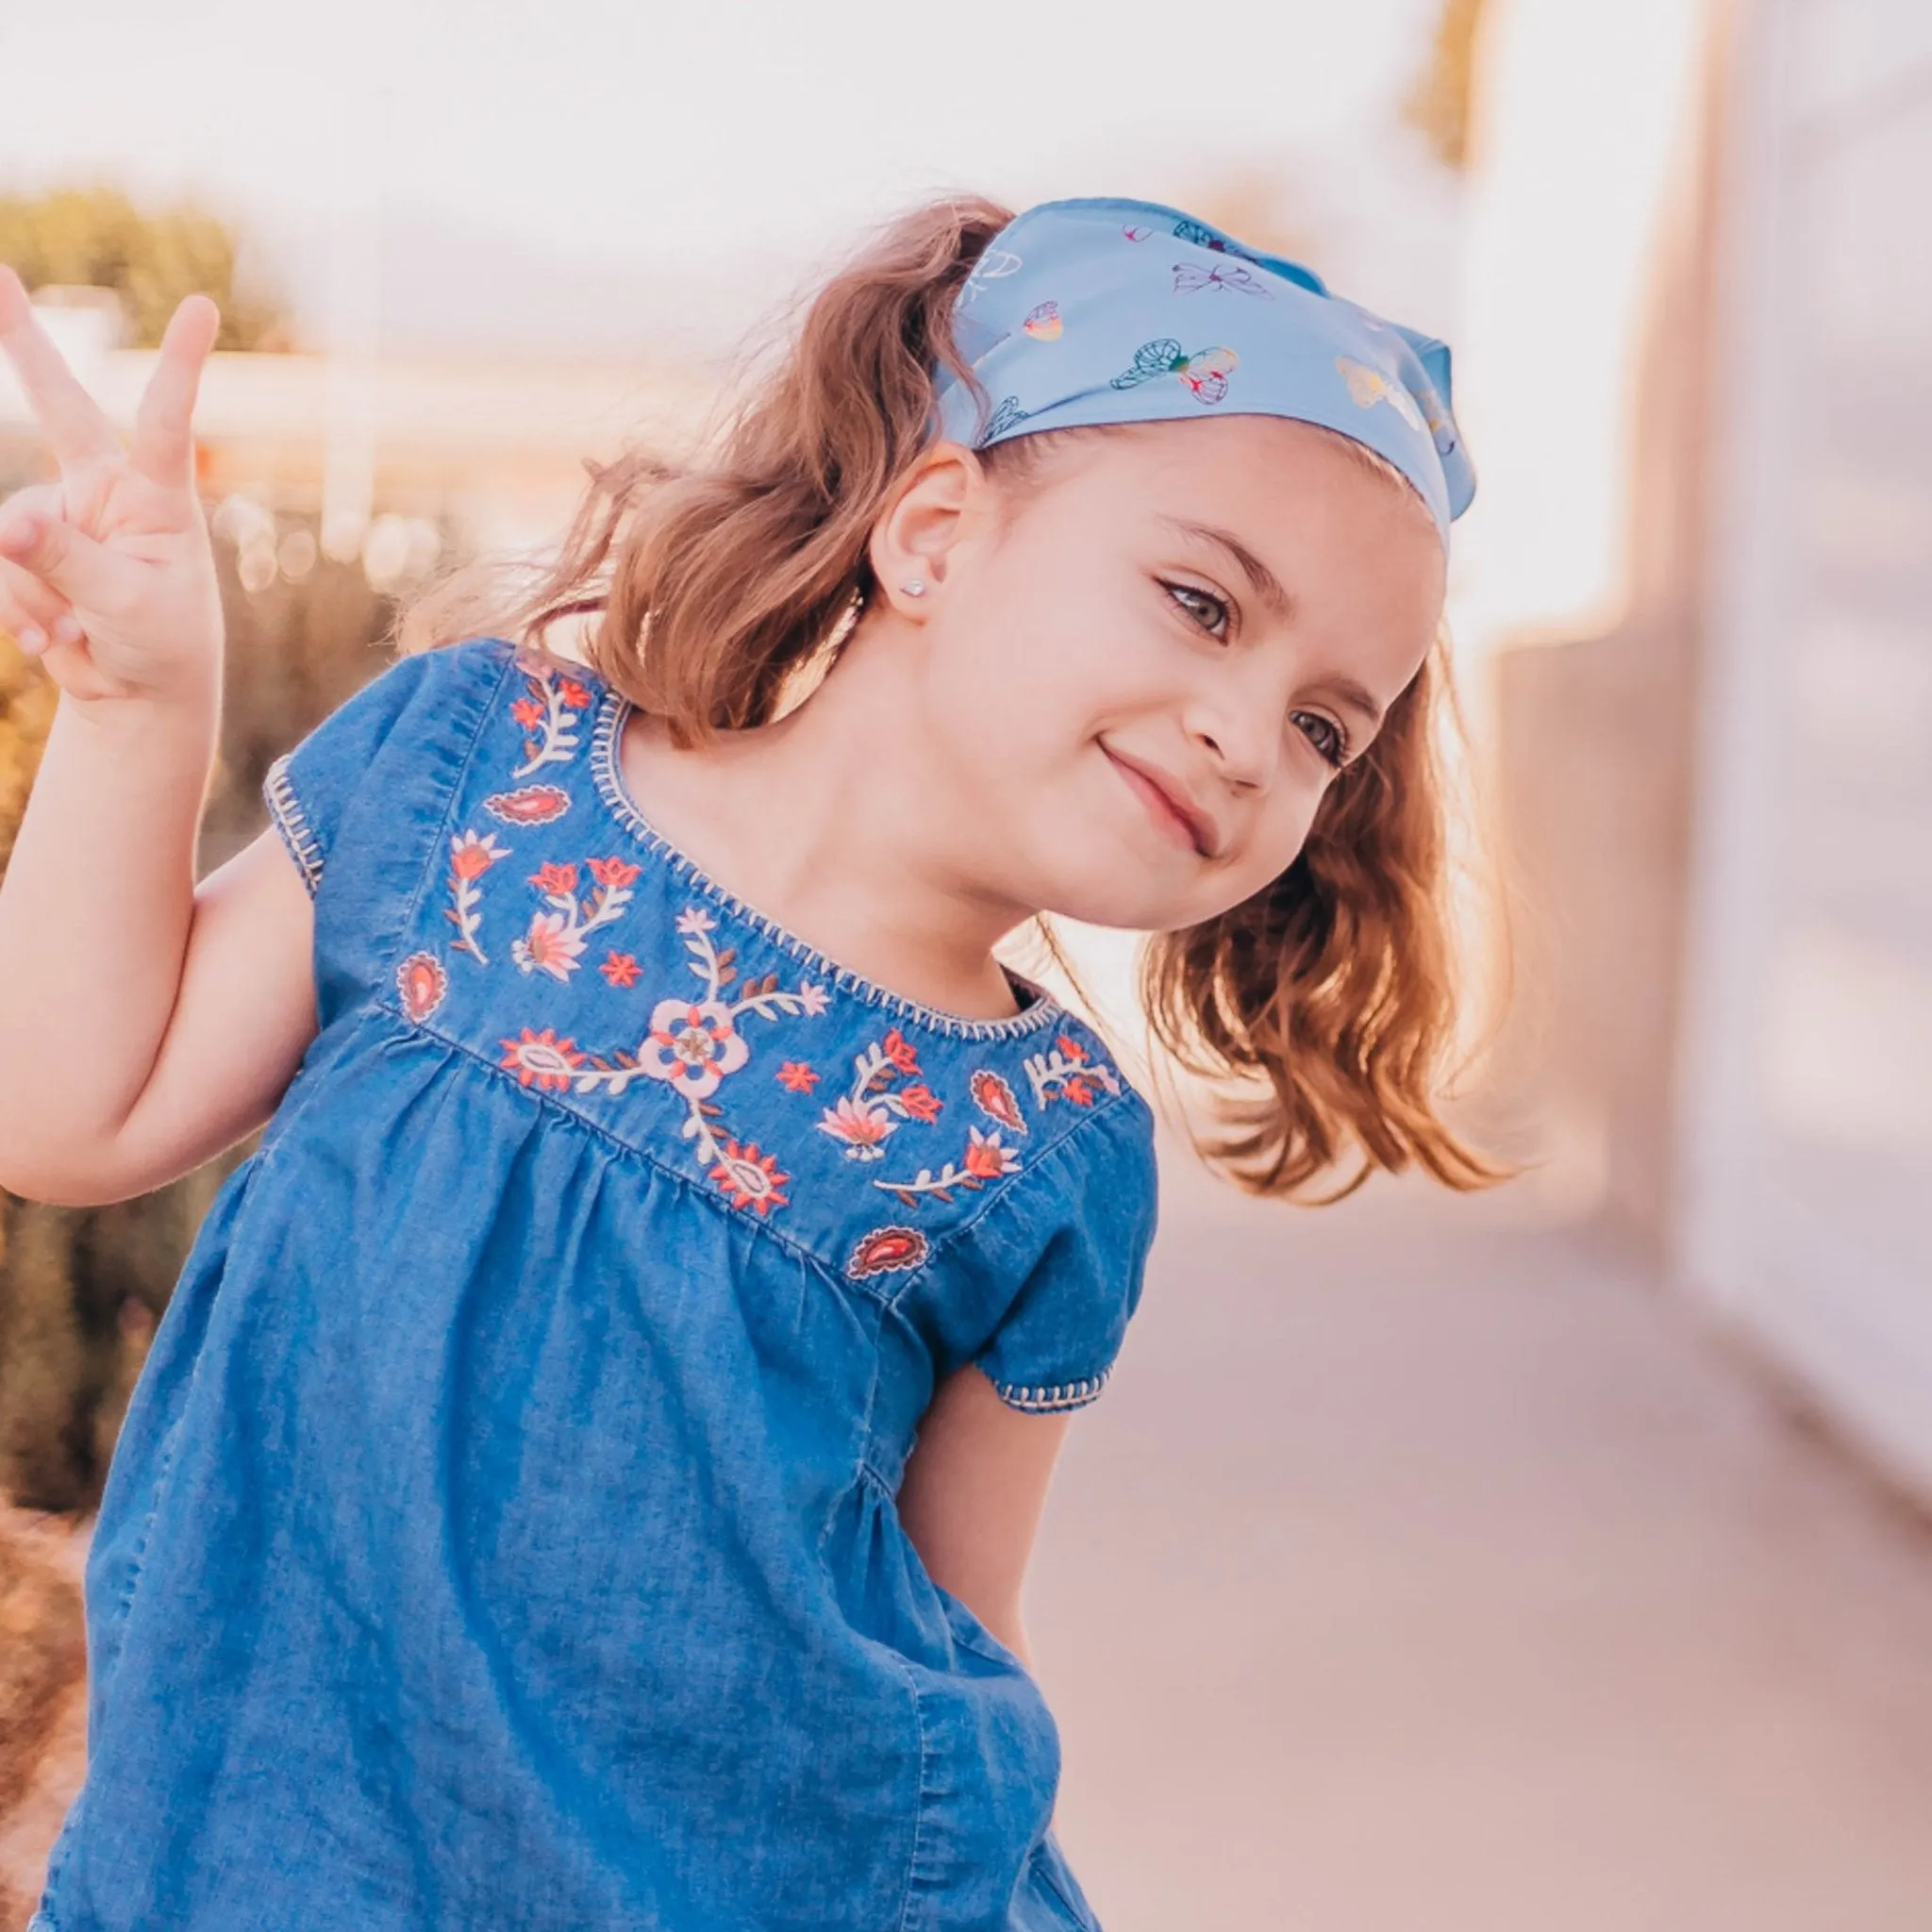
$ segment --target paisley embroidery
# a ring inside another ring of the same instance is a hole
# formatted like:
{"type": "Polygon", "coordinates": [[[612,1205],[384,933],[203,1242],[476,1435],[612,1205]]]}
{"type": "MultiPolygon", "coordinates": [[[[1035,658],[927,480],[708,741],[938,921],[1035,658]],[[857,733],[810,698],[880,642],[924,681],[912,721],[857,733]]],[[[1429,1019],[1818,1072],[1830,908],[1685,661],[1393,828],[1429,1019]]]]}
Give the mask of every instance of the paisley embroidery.
{"type": "Polygon", "coordinates": [[[539,784],[490,795],[483,802],[485,809],[503,823],[523,826],[533,826],[551,824],[564,815],[572,802],[570,793],[555,785],[539,784]]]}
{"type": "Polygon", "coordinates": [[[593,703],[592,693],[579,681],[558,674],[554,668],[519,658],[527,686],[525,694],[510,706],[512,716],[531,734],[524,739],[525,762],[511,774],[516,778],[525,777],[546,763],[571,761],[581,744],[575,728],[593,703]]]}
{"type": "Polygon", "coordinates": [[[567,981],[579,965],[587,935],[615,919],[633,896],[630,889],[641,872],[640,866],[613,858],[587,861],[595,885],[587,900],[577,897],[578,868],[575,865],[545,863],[530,879],[552,910],[536,912],[526,934],[511,942],[512,958],[525,974],[540,969],[559,981],[567,981]]]}
{"type": "Polygon", "coordinates": [[[480,896],[475,883],[492,865],[510,856],[508,849],[498,845],[494,833],[480,835],[468,828],[451,839],[451,864],[448,882],[452,894],[452,907],[445,908],[445,917],[457,925],[459,936],[453,950],[469,953],[479,964],[490,963],[480,944],[480,896]]]}
{"type": "Polygon", "coordinates": [[[969,1078],[969,1091],[976,1106],[991,1118],[1016,1134],[1026,1135],[1029,1131],[1011,1086],[1000,1074],[991,1069],[978,1069],[969,1078]]]}
{"type": "Polygon", "coordinates": [[[1031,1055],[1024,1063],[1037,1104],[1042,1106],[1060,1096],[1082,1108],[1093,1105],[1095,1086],[1116,1095],[1122,1091],[1118,1074],[1105,1063],[1091,1058],[1086,1048],[1064,1033],[1057,1037],[1054,1053],[1031,1055]]]}
{"type": "Polygon", "coordinates": [[[419,952],[405,959],[397,969],[395,982],[406,1016],[415,1024],[424,1021],[441,1005],[447,991],[448,980],[446,971],[431,953],[419,952]]]}
{"type": "Polygon", "coordinates": [[[895,1084],[904,1077],[920,1074],[917,1050],[895,1027],[855,1058],[853,1085],[835,1106],[824,1109],[817,1124],[820,1130],[843,1142],[847,1158],[872,1160],[882,1157],[884,1142],[906,1119],[931,1123],[943,1104],[922,1080],[902,1087],[895,1084]]]}
{"type": "Polygon", "coordinates": [[[895,1195],[908,1207],[917,1207],[921,1196],[933,1196],[950,1205],[953,1189],[978,1190],[987,1180],[1018,1171],[1020,1164],[1017,1153],[1001,1142],[998,1129],[988,1131],[971,1125],[966,1155],[960,1163],[947,1160],[937,1175],[922,1167],[913,1181],[874,1180],[874,1186],[895,1195]]]}
{"type": "Polygon", "coordinates": [[[886,1225],[869,1232],[855,1244],[844,1270],[851,1279],[862,1279],[874,1274],[916,1268],[924,1261],[929,1248],[925,1238],[920,1230],[899,1225],[886,1225]]]}

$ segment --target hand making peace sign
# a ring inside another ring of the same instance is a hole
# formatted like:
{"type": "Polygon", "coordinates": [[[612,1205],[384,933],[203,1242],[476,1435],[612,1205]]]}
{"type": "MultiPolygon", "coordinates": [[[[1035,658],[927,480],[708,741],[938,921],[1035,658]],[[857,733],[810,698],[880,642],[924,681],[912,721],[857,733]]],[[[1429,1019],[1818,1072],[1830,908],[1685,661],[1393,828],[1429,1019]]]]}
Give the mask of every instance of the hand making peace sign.
{"type": "Polygon", "coordinates": [[[23,490],[0,505],[0,625],[42,661],[62,691],[81,700],[206,695],[222,650],[223,619],[213,556],[195,485],[192,419],[200,375],[219,328],[219,310],[207,295],[189,295],[172,316],[136,418],[131,445],[125,447],[110,422],[73,374],[36,317],[18,275],[0,264],[0,339],[60,470],[59,481],[23,490]]]}

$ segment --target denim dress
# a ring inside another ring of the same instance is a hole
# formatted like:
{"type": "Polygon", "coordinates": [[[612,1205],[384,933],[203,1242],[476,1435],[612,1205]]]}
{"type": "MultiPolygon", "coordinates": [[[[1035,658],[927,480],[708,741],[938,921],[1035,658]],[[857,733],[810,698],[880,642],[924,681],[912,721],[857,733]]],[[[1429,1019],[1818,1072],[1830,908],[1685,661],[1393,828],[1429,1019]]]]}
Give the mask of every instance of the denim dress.
{"type": "Polygon", "coordinates": [[[626,1927],[689,1932],[1093,1928],[1095,1922],[1048,1828],[1060,1762],[1055,1722],[1020,1660],[924,1569],[895,1510],[902,1472],[939,1377],[974,1362],[1015,1409],[1072,1409],[1101,1391],[1138,1298],[1156,1211],[1151,1113],[1091,1030],[1016,974],[1017,1016],[971,1020],[908,1001],[843,969],[730,894],[651,828],[625,791],[617,749],[629,701],[586,671],[484,638],[395,662],[270,771],[267,800],[314,899],[319,1033],[258,1147],[217,1195],[157,1334],[117,1445],[85,1577],[91,1666],[88,1774],[52,1856],[39,1932],[196,1926],[225,1932],[626,1927]]]}

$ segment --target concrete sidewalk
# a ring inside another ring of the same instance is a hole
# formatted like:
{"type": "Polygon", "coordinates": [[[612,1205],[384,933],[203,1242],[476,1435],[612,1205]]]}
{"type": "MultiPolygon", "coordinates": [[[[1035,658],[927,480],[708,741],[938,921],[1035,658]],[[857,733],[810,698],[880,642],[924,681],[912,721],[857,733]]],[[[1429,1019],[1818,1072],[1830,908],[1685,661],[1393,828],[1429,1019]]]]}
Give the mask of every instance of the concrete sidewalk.
{"type": "Polygon", "coordinates": [[[1398,1184],[1316,1212],[1257,1204],[1208,1181],[1168,1148],[1162,1225],[1146,1298],[1115,1382],[1074,1426],[1050,1508],[1028,1603],[1029,1631],[1067,1748],[1059,1834],[1109,1932],[1922,1932],[1932,1926],[1932,1529],[1832,1443],[1805,1426],[1736,1354],[1608,1248],[1580,1233],[1526,1224],[1524,1184],[1474,1202],[1398,1184]]]}

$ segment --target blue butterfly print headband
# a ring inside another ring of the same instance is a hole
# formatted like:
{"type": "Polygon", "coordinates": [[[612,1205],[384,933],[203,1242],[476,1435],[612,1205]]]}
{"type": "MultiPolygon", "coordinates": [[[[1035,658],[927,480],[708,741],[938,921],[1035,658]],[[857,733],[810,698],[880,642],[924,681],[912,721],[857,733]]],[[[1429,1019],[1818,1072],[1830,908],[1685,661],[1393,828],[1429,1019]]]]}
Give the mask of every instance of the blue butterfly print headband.
{"type": "Polygon", "coordinates": [[[1325,425],[1379,453],[1414,485],[1434,514],[1446,549],[1450,525],[1473,500],[1475,477],[1451,411],[1450,351],[1442,342],[1385,320],[1336,294],[1305,265],[1258,252],[1179,210],[1136,200],[1108,198],[1048,202],[1020,214],[991,242],[962,287],[955,310],[955,341],[986,392],[986,405],[948,370],[938,375],[938,434],[974,447],[1053,428],[1241,413],[1273,415],[1325,425]]]}

